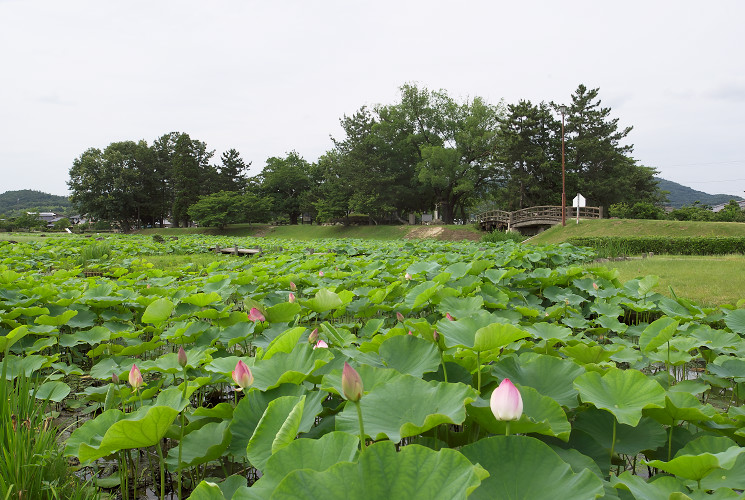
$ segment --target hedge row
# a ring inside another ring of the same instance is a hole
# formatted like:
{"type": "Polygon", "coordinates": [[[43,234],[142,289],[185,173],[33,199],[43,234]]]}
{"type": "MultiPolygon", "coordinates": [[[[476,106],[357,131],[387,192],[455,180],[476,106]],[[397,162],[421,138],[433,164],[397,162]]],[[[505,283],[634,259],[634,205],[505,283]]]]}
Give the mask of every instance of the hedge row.
{"type": "Polygon", "coordinates": [[[650,252],[657,254],[682,255],[710,255],[745,254],[745,237],[681,237],[677,238],[665,237],[573,237],[567,241],[576,246],[592,247],[601,256],[639,255],[650,252]]]}

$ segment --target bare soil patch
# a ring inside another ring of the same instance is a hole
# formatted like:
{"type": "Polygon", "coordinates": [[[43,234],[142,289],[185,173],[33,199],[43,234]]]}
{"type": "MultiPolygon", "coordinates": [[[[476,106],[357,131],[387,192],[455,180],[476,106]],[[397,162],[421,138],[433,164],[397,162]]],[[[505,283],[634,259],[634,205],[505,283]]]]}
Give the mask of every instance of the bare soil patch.
{"type": "Polygon", "coordinates": [[[482,235],[468,230],[451,229],[440,226],[420,226],[409,230],[404,239],[434,239],[448,241],[457,241],[464,240],[479,241],[482,235]]]}

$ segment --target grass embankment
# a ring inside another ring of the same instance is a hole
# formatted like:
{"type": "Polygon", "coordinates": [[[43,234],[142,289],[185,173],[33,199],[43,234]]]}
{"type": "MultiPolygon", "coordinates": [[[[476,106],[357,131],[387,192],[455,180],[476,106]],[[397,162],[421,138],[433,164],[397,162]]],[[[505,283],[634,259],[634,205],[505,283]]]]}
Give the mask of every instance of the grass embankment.
{"type": "Polygon", "coordinates": [[[558,225],[547,230],[530,239],[528,243],[537,245],[561,243],[572,237],[612,236],[617,237],[631,236],[640,237],[648,236],[661,237],[729,237],[733,236],[745,237],[745,224],[728,222],[675,221],[663,220],[602,219],[598,220],[580,220],[579,224],[570,219],[565,227],[558,225]]]}
{"type": "Polygon", "coordinates": [[[460,239],[479,240],[483,234],[474,225],[416,226],[393,225],[351,226],[288,225],[272,226],[265,224],[237,224],[230,225],[223,229],[211,228],[169,228],[163,229],[155,228],[142,230],[138,233],[148,235],[159,234],[163,236],[185,234],[200,234],[241,237],[267,237],[284,239],[307,240],[330,238],[349,238],[387,240],[403,239],[412,237],[431,238],[446,240],[456,240],[460,239]]]}
{"type": "MultiPolygon", "coordinates": [[[[609,262],[602,266],[611,269],[618,269],[619,279],[623,284],[630,279],[653,275],[659,276],[659,284],[652,290],[672,298],[671,288],[677,297],[685,298],[701,305],[709,307],[727,304],[734,305],[745,298],[745,256],[655,256],[651,258],[609,262]]],[[[597,262],[587,267],[598,267],[597,262]]]]}

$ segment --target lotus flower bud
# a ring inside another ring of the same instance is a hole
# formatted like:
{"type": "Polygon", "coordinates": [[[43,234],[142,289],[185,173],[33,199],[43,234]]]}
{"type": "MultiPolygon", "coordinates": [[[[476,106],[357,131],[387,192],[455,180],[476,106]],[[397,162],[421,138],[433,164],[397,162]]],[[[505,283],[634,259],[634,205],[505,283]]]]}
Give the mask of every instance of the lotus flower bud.
{"type": "Polygon", "coordinates": [[[313,348],[313,349],[320,348],[328,348],[328,344],[324,341],[319,339],[313,348]]]}
{"type": "Polygon", "coordinates": [[[261,322],[265,321],[265,318],[261,311],[255,307],[252,307],[248,315],[248,319],[251,321],[257,322],[261,322]]]}
{"type": "Polygon", "coordinates": [[[324,276],[324,272],[323,271],[319,271],[318,274],[319,277],[323,277],[324,276]]]}
{"type": "Polygon", "coordinates": [[[363,386],[361,378],[358,372],[351,367],[347,362],[345,362],[342,374],[342,389],[345,397],[350,401],[356,402],[361,399],[363,391],[363,386]]]}
{"type": "Polygon", "coordinates": [[[317,328],[316,327],[309,335],[308,339],[309,343],[314,344],[318,341],[319,336],[319,332],[317,328]]]}
{"type": "Polygon", "coordinates": [[[187,355],[183,347],[184,346],[180,346],[178,352],[178,361],[179,365],[183,368],[186,367],[187,363],[187,355]]]}
{"type": "Polygon", "coordinates": [[[405,319],[402,313],[398,312],[396,312],[396,317],[399,322],[403,323],[405,319]]]}
{"type": "Polygon", "coordinates": [[[288,297],[288,301],[291,303],[294,303],[296,301],[296,297],[295,297],[294,293],[290,292],[288,297]]]}
{"type": "Polygon", "coordinates": [[[436,331],[438,330],[433,330],[433,339],[435,343],[438,343],[440,338],[440,334],[436,331]]]}
{"type": "Polygon", "coordinates": [[[254,378],[251,372],[249,367],[240,359],[236,365],[235,370],[231,372],[232,377],[234,381],[239,387],[238,391],[243,390],[252,385],[254,378]]]}
{"type": "Polygon", "coordinates": [[[515,420],[520,419],[523,409],[523,402],[519,391],[512,383],[509,379],[504,379],[500,384],[493,392],[490,399],[490,407],[496,419],[504,421],[515,420]]]}
{"type": "Polygon", "coordinates": [[[596,292],[599,288],[598,284],[594,282],[593,281],[593,287],[595,291],[596,289],[596,292]]]}
{"type": "Polygon", "coordinates": [[[446,312],[446,318],[451,321],[454,321],[454,317],[448,312],[447,314],[446,312]]]}
{"type": "Polygon", "coordinates": [[[289,285],[290,286],[290,290],[294,292],[295,291],[297,290],[297,287],[295,283],[291,281],[289,285]]]}
{"type": "Polygon", "coordinates": [[[411,280],[412,279],[412,275],[410,273],[406,273],[405,275],[405,279],[407,280],[411,280]]]}
{"type": "Polygon", "coordinates": [[[143,378],[140,371],[136,365],[137,364],[133,364],[129,374],[129,383],[132,387],[132,388],[136,390],[140,388],[144,383],[143,378]]]}
{"type": "Polygon", "coordinates": [[[112,380],[114,384],[118,385],[119,383],[119,378],[117,374],[116,373],[112,373],[112,380]]]}

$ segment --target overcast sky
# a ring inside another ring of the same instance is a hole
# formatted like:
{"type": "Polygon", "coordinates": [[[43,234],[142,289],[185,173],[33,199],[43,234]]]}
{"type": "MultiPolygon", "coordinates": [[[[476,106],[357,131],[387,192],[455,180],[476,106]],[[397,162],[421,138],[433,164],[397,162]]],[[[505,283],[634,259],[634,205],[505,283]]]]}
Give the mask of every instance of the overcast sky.
{"type": "Polygon", "coordinates": [[[69,167],[86,149],[124,140],[152,140],[171,131],[186,132],[216,151],[215,163],[223,151],[234,147],[251,166],[251,176],[261,171],[267,157],[280,156],[293,149],[312,162],[332,146],[329,136],[341,137],[339,118],[365,105],[396,103],[400,85],[409,82],[445,91],[460,100],[479,95],[492,103],[523,100],[566,102],[580,83],[600,90],[599,96],[622,126],[634,126],[628,140],[639,163],[659,169],[661,177],[710,193],[744,194],[745,188],[745,1],[521,1],[387,1],[324,0],[154,1],[0,0],[0,190],[33,189],[66,196],[69,167]]]}

